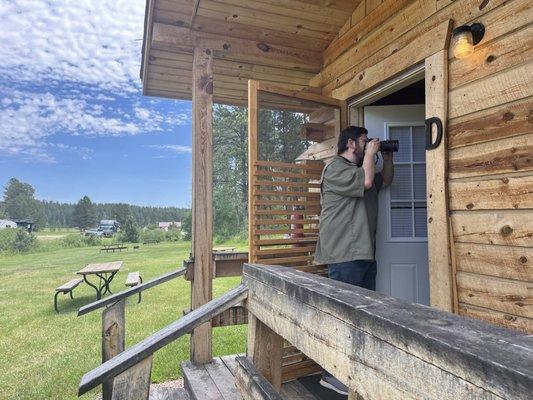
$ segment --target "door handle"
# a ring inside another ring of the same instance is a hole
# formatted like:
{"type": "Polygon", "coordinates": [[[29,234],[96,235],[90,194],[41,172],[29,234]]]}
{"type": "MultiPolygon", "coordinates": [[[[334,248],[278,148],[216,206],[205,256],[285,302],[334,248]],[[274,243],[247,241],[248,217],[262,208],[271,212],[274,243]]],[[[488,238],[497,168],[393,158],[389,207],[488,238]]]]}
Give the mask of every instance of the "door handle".
{"type": "Polygon", "coordinates": [[[440,144],[442,140],[443,130],[443,125],[441,120],[437,117],[432,117],[425,120],[426,147],[426,150],[431,150],[437,148],[440,144]],[[437,135],[434,142],[432,142],[432,125],[435,124],[437,131],[437,135]]]}

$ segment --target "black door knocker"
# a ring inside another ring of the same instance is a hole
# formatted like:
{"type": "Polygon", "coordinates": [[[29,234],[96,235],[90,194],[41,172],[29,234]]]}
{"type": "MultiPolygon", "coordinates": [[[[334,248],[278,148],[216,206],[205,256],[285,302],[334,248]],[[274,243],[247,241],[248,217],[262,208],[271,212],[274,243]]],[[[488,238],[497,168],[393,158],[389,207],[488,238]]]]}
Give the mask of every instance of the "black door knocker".
{"type": "Polygon", "coordinates": [[[441,120],[437,117],[432,117],[425,120],[426,147],[426,150],[431,150],[437,148],[441,142],[443,133],[443,125],[441,120]],[[432,125],[436,124],[437,134],[434,142],[432,142],[432,125]]]}

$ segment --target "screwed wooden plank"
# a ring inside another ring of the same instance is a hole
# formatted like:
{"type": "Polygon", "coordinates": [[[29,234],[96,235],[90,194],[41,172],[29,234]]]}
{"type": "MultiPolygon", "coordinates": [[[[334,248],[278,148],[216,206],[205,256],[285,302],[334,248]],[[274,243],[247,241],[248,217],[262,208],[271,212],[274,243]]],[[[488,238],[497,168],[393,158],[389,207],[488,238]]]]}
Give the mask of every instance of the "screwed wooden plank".
{"type": "MultiPolygon", "coordinates": [[[[116,303],[103,310],[102,315],[102,364],[125,350],[125,299],[121,299],[116,303]]],[[[102,396],[103,400],[109,400],[113,398],[114,379],[109,379],[103,383],[102,392],[102,396]]]]}
{"type": "Polygon", "coordinates": [[[119,375],[114,379],[112,400],[148,400],[150,388],[150,379],[152,364],[152,356],[150,355],[119,375]]]}
{"type": "Polygon", "coordinates": [[[426,175],[427,198],[428,244],[428,255],[430,290],[430,305],[446,311],[453,311],[452,261],[450,251],[450,240],[448,219],[447,156],[448,152],[446,144],[447,140],[446,122],[448,117],[448,65],[447,50],[442,50],[425,60],[426,118],[438,117],[443,123],[442,142],[437,148],[426,151],[426,163],[432,168],[427,168],[426,175]]]}
{"type": "Polygon", "coordinates": [[[234,377],[227,367],[221,359],[217,357],[213,359],[213,362],[205,365],[206,370],[209,375],[212,379],[221,395],[223,400],[241,400],[242,398],[239,393],[235,385],[234,377]]]}
{"type": "Polygon", "coordinates": [[[515,330],[520,331],[526,334],[533,334],[533,319],[521,317],[507,313],[493,310],[486,308],[463,303],[459,303],[459,313],[467,317],[481,320],[489,322],[502,327],[515,330]]]}

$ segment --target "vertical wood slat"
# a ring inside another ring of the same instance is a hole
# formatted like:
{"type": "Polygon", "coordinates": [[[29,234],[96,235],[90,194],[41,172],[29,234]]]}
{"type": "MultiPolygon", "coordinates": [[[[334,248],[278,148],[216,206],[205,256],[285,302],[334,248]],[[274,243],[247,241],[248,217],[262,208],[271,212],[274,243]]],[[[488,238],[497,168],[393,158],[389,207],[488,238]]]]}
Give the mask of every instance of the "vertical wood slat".
{"type": "MultiPolygon", "coordinates": [[[[123,299],[104,309],[102,313],[102,364],[125,350],[125,299],[123,299]]],[[[103,400],[112,400],[113,384],[113,378],[102,385],[102,396],[103,400]]]]}
{"type": "Polygon", "coordinates": [[[447,156],[448,79],[448,66],[447,51],[443,50],[425,59],[425,66],[426,118],[437,117],[442,121],[443,127],[442,141],[437,148],[426,151],[426,161],[428,168],[426,173],[427,201],[428,250],[430,291],[430,305],[445,311],[453,312],[453,300],[452,269],[450,250],[450,239],[448,219],[447,170],[448,165],[447,156]]]}
{"type": "Polygon", "coordinates": [[[113,385],[113,391],[112,400],[148,400],[150,388],[150,379],[152,364],[152,354],[146,358],[130,368],[115,377],[113,385]]]}
{"type": "Polygon", "coordinates": [[[258,160],[258,126],[259,122],[258,115],[258,92],[259,86],[257,81],[249,80],[248,83],[248,218],[248,225],[249,257],[249,261],[257,259],[256,248],[253,244],[255,238],[254,233],[255,227],[254,222],[256,218],[254,214],[255,208],[255,196],[253,195],[253,191],[256,178],[254,174],[255,170],[255,164],[258,160]]]}
{"type": "MultiPolygon", "coordinates": [[[[192,92],[193,136],[193,171],[192,238],[192,254],[195,263],[194,274],[191,291],[191,308],[195,309],[212,300],[212,223],[213,217],[212,194],[212,177],[213,173],[212,156],[212,117],[213,95],[213,60],[212,51],[208,49],[195,48],[193,59],[193,88],[192,92]]],[[[191,361],[201,364],[211,362],[212,358],[212,329],[209,321],[194,330],[191,336],[191,361]]]]}

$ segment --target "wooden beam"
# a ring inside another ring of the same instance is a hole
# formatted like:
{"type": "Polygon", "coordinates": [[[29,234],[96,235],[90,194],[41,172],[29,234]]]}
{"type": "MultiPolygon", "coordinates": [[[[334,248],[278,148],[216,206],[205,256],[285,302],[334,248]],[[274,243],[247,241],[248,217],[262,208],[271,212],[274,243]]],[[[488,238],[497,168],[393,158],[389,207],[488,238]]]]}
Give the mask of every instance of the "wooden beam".
{"type": "Polygon", "coordinates": [[[152,357],[151,355],[146,358],[119,375],[114,379],[112,400],[143,400],[149,398],[150,388],[150,380],[152,365],[152,357]]]}
{"type": "MultiPolygon", "coordinates": [[[[452,272],[450,248],[450,240],[448,220],[447,163],[447,128],[448,62],[447,51],[443,50],[426,59],[425,67],[426,118],[437,117],[443,122],[442,142],[437,148],[426,151],[426,162],[428,166],[426,174],[427,199],[428,251],[430,292],[430,305],[448,312],[453,310],[453,299],[452,272]]],[[[434,131],[433,138],[437,137],[434,131]]],[[[435,130],[434,124],[431,129],[435,130]]]]}
{"type": "Polygon", "coordinates": [[[440,51],[448,48],[449,41],[452,25],[452,20],[446,20],[395,53],[375,64],[361,71],[343,86],[333,90],[332,95],[336,98],[341,99],[345,99],[364,92],[375,86],[388,80],[415,65],[423,61],[430,56],[440,51]]]}
{"type": "Polygon", "coordinates": [[[235,374],[235,383],[241,394],[245,400],[282,400],[283,398],[272,385],[261,373],[247,357],[236,357],[237,367],[235,374]]]}
{"type": "MultiPolygon", "coordinates": [[[[212,268],[213,226],[212,182],[213,176],[212,153],[212,133],[213,80],[212,71],[213,54],[210,49],[194,48],[193,71],[192,109],[193,119],[193,189],[192,218],[192,255],[195,261],[194,276],[191,291],[191,306],[193,310],[209,302],[212,298],[212,281],[213,277],[212,268]]],[[[191,361],[201,364],[211,362],[212,358],[212,337],[211,326],[209,322],[195,329],[191,338],[191,361]]]]}
{"type": "Polygon", "coordinates": [[[533,384],[533,347],[528,337],[519,333],[415,303],[409,303],[344,283],[282,267],[245,264],[244,281],[249,287],[248,309],[261,321],[366,399],[427,399],[452,400],[460,398],[528,398],[533,384]]]}
{"type": "Polygon", "coordinates": [[[282,362],[283,346],[283,338],[262,322],[253,315],[249,314],[248,344],[247,355],[261,374],[279,391],[281,388],[282,362]]]}
{"type": "Polygon", "coordinates": [[[318,71],[321,65],[319,52],[295,48],[263,42],[259,42],[243,39],[228,37],[221,37],[215,34],[193,31],[189,29],[161,23],[155,23],[153,27],[152,46],[164,50],[191,52],[195,47],[212,49],[213,55],[219,58],[248,61],[254,61],[260,64],[283,66],[310,71],[318,71]]]}

